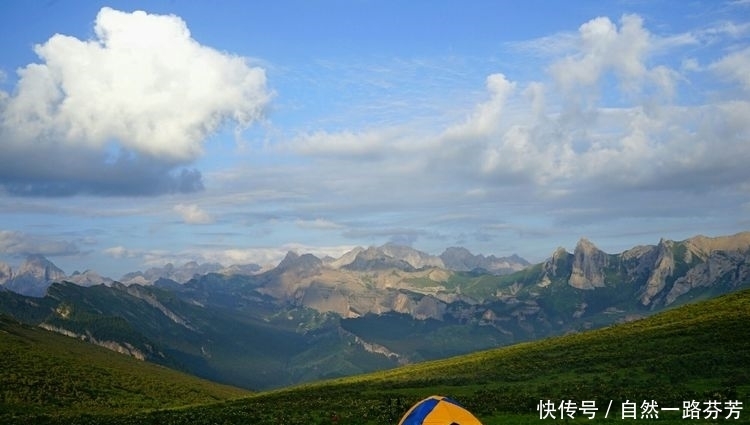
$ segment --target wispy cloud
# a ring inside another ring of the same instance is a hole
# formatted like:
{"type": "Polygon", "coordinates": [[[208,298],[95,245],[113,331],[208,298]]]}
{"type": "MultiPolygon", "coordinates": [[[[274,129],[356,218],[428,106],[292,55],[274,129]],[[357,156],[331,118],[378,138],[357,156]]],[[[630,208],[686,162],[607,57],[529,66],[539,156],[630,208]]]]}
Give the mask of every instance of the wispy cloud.
{"type": "Polygon", "coordinates": [[[214,246],[209,248],[202,248],[198,247],[179,251],[136,249],[127,248],[123,246],[116,246],[105,249],[105,254],[116,259],[137,259],[146,267],[162,266],[167,263],[180,265],[193,261],[200,263],[218,263],[224,266],[254,264],[265,266],[276,266],[289,251],[300,253],[311,253],[321,258],[328,256],[337,258],[355,247],[351,245],[329,246],[314,246],[293,242],[274,247],[261,247],[243,248],[214,246]]]}
{"type": "MultiPolygon", "coordinates": [[[[295,154],[316,160],[300,172],[318,177],[308,185],[300,181],[296,187],[311,198],[331,200],[330,215],[347,202],[363,210],[373,198],[383,207],[373,211],[387,211],[389,205],[400,205],[406,215],[420,215],[415,205],[438,209],[447,204],[460,205],[464,196],[470,196],[475,204],[481,200],[521,212],[505,200],[545,202],[550,214],[567,215],[573,203],[603,219],[613,212],[608,208],[598,208],[613,200],[613,193],[631,193],[633,202],[643,199],[662,200],[684,197],[686,193],[731,192],[750,179],[750,173],[743,164],[750,161],[746,135],[750,133],[750,103],[745,97],[722,100],[716,93],[682,104],[681,89],[691,85],[694,72],[703,80],[707,69],[726,79],[732,89],[745,90],[746,49],[733,52],[707,67],[674,68],[667,51],[695,43],[697,38],[657,36],[648,30],[638,15],[623,15],[618,23],[605,18],[595,18],[581,25],[578,32],[562,34],[563,50],[547,60],[548,78],[541,80],[513,80],[500,72],[487,75],[484,99],[465,112],[465,118],[430,130],[407,125],[362,130],[322,131],[295,139],[295,154]],[[332,187],[325,182],[338,180],[334,190],[323,193],[319,189],[332,187]],[[644,194],[660,193],[652,199],[644,194]]],[[[652,208],[659,215],[657,204],[638,203],[636,208],[619,213],[637,215],[652,208]]],[[[692,203],[691,207],[710,208],[692,203]]],[[[380,224],[386,228],[397,223],[380,224]]]]}
{"type": "Polygon", "coordinates": [[[15,256],[20,256],[32,254],[38,254],[52,256],[65,256],[76,255],[81,252],[79,248],[74,242],[50,238],[48,237],[31,235],[23,232],[0,230],[0,254],[15,256]]]}

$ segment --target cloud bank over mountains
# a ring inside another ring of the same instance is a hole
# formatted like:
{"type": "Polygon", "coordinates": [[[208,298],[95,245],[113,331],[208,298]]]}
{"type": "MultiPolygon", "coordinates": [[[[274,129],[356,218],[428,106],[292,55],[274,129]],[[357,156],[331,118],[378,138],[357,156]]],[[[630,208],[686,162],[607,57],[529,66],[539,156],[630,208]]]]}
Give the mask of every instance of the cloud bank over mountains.
{"type": "Polygon", "coordinates": [[[67,195],[77,193],[137,195],[195,191],[203,188],[201,172],[185,167],[201,155],[208,136],[232,122],[240,131],[261,118],[271,97],[264,69],[251,66],[246,59],[204,46],[193,40],[184,20],[172,15],[154,15],[139,11],[127,13],[104,7],[96,17],[93,40],[82,40],[59,33],[33,48],[41,61],[21,68],[14,93],[0,95],[0,134],[3,154],[0,158],[0,182],[13,194],[67,195]]]}

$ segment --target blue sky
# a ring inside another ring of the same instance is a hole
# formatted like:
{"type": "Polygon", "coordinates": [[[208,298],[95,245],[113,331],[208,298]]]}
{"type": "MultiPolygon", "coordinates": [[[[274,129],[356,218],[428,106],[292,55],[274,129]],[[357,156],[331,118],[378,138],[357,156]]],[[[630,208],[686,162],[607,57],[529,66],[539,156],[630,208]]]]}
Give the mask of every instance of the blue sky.
{"type": "Polygon", "coordinates": [[[258,1],[248,2],[126,1],[6,1],[0,2],[0,260],[15,265],[28,253],[43,253],[66,271],[93,269],[112,277],[168,262],[276,263],[287,250],[337,256],[354,247],[398,242],[435,254],[458,244],[478,253],[521,256],[539,262],[560,245],[570,250],[584,236],[612,254],[636,245],[702,234],[712,236],[750,230],[750,3],[746,1],[411,1],[258,1]]]}

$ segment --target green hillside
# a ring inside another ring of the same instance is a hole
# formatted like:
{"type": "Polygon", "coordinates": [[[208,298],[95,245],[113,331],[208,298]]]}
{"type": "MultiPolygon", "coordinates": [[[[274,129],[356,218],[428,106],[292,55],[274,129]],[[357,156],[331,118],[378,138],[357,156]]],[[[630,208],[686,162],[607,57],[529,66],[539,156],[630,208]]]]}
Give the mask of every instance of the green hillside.
{"type": "Polygon", "coordinates": [[[39,415],[60,416],[62,422],[68,422],[67,416],[83,414],[112,414],[225,400],[248,395],[247,391],[224,385],[220,385],[150,363],[141,361],[79,340],[19,323],[7,316],[0,315],[0,424],[35,423],[39,415]]]}
{"type": "MultiPolygon", "coordinates": [[[[540,400],[581,402],[594,401],[600,410],[593,422],[579,412],[574,422],[601,423],[627,423],[620,411],[623,402],[638,402],[655,401],[660,407],[683,408],[683,401],[716,402],[722,407],[730,400],[744,403],[739,420],[730,420],[726,423],[747,423],[750,385],[750,291],[746,290],[699,303],[685,306],[638,321],[588,332],[517,345],[444,360],[417,364],[387,371],[262,393],[238,400],[174,410],[166,410],[111,416],[89,415],[66,419],[64,423],[169,424],[394,424],[412,403],[431,394],[451,395],[473,411],[486,424],[516,424],[563,423],[568,421],[541,420],[536,409],[540,400]],[[611,400],[613,406],[607,421],[602,418],[611,400]]],[[[681,412],[660,412],[658,420],[642,419],[639,412],[637,423],[685,424],[681,412]]],[[[36,423],[63,423],[52,418],[37,418],[36,423]]],[[[724,423],[702,420],[700,423],[724,423]]]]}

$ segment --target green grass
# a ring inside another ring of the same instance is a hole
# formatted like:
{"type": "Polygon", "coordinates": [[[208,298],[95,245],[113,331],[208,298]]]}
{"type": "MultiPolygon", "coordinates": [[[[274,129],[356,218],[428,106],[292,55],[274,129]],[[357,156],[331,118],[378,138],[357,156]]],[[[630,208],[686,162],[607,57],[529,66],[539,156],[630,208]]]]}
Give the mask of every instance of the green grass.
{"type": "Polygon", "coordinates": [[[30,326],[22,325],[6,316],[0,315],[0,423],[9,424],[18,421],[26,422],[39,415],[64,418],[84,414],[112,414],[219,401],[249,395],[248,391],[199,379],[161,366],[139,360],[90,344],[30,326]]]}
{"type": "MultiPolygon", "coordinates": [[[[619,406],[626,401],[657,401],[661,407],[682,407],[682,401],[740,400],[745,404],[739,420],[715,421],[721,423],[748,423],[750,380],[750,289],[700,303],[684,306],[639,321],[592,331],[485,351],[449,359],[412,365],[386,371],[265,392],[239,399],[184,408],[149,411],[153,406],[142,401],[133,405],[133,413],[125,415],[117,412],[68,415],[64,417],[37,415],[31,419],[15,417],[16,422],[0,421],[4,423],[70,424],[255,424],[395,424],[412,403],[432,394],[448,395],[460,401],[486,424],[618,423],[663,424],[710,423],[714,421],[682,419],[681,412],[662,412],[660,420],[620,419],[619,406]],[[540,400],[573,401],[593,400],[600,409],[598,419],[592,421],[579,415],[576,420],[540,420],[536,408],[540,400]],[[610,400],[614,406],[608,420],[602,417],[610,400]]],[[[130,400],[113,399],[112,403],[129,404],[130,400]]]]}

